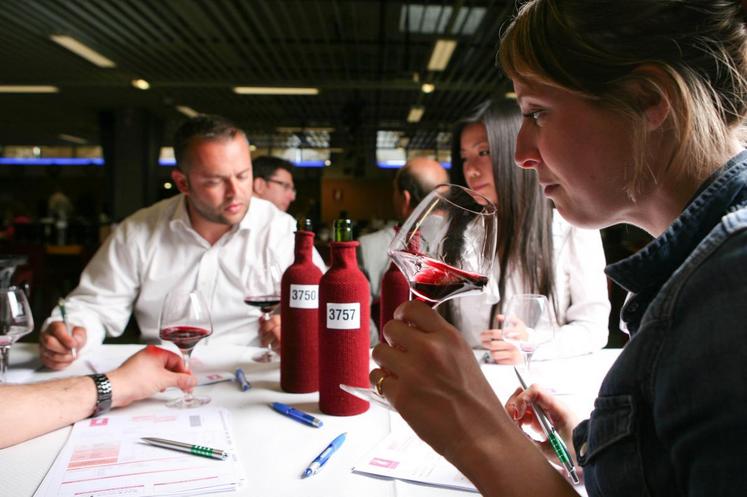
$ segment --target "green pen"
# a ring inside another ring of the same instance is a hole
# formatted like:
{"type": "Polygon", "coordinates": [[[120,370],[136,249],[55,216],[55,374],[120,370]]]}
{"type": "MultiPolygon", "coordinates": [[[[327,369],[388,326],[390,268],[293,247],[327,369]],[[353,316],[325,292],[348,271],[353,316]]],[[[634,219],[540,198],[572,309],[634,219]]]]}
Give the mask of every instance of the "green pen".
{"type": "MultiPolygon", "coordinates": [[[[569,474],[574,484],[578,484],[580,481],[577,474],[569,452],[564,442],[560,436],[542,408],[532,401],[531,405],[535,415],[539,421],[544,433],[551,445],[555,453],[562,464],[569,474]]],[[[528,387],[526,383],[516,367],[513,368],[523,389],[526,390],[528,387]]]]}
{"type": "Polygon", "coordinates": [[[175,441],[152,437],[142,437],[141,440],[146,443],[152,445],[204,457],[212,458],[221,460],[225,460],[228,456],[227,452],[217,449],[175,441]]]}

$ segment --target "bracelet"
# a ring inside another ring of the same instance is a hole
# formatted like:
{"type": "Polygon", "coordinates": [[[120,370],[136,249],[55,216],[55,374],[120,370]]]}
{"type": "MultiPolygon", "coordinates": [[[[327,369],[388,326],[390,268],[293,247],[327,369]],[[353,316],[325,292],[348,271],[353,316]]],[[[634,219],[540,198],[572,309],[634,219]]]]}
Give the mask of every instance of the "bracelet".
{"type": "Polygon", "coordinates": [[[96,387],[96,403],[94,411],[90,417],[95,417],[110,411],[112,404],[112,385],[108,377],[104,374],[90,374],[89,377],[93,380],[96,387]]]}

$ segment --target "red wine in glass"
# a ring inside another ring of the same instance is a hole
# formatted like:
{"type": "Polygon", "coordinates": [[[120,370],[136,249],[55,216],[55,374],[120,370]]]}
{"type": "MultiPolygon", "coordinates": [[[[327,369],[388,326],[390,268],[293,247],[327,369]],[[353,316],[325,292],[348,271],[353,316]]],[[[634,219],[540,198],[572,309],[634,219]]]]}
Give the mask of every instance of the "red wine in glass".
{"type": "MultiPolygon", "coordinates": [[[[262,295],[264,296],[248,297],[244,297],[244,303],[253,307],[259,308],[263,314],[262,316],[262,320],[266,321],[270,319],[272,313],[277,307],[280,302],[280,295],[262,295]]],[[[276,361],[279,357],[272,349],[271,344],[268,344],[266,350],[261,353],[256,355],[252,358],[255,362],[266,363],[276,361]]]]}
{"type": "MultiPolygon", "coordinates": [[[[208,306],[201,294],[197,291],[190,292],[175,290],[167,294],[162,305],[161,314],[159,320],[159,335],[162,340],[174,343],[181,353],[185,371],[189,371],[191,354],[198,342],[212,333],[212,323],[208,306]]],[[[183,397],[167,402],[167,407],[186,408],[201,406],[211,401],[208,396],[197,396],[190,392],[186,392],[183,397]]]]}
{"type": "Polygon", "coordinates": [[[459,296],[463,296],[480,293],[489,280],[487,276],[458,269],[443,262],[420,255],[404,251],[393,251],[390,256],[401,269],[408,279],[412,292],[416,298],[434,307],[446,300],[459,296]]]}
{"type": "Polygon", "coordinates": [[[174,326],[160,330],[160,338],[163,340],[172,342],[182,351],[187,351],[193,349],[200,340],[210,335],[210,331],[204,328],[189,326],[174,326]]]}

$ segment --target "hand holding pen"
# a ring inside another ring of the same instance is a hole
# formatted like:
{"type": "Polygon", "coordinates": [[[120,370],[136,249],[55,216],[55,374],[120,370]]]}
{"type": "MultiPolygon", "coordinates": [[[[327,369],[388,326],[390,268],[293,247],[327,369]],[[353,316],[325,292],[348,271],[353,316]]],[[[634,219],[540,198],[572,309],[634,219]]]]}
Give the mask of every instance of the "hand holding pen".
{"type": "MultiPolygon", "coordinates": [[[[61,316],[67,332],[74,340],[73,331],[69,323],[67,318],[67,314],[65,304],[65,300],[61,298],[58,301],[58,306],[61,316]]],[[[72,357],[73,355],[73,360],[77,359],[77,347],[72,347],[71,351],[72,357]]]]}
{"type": "MultiPolygon", "coordinates": [[[[530,392],[526,383],[516,367],[513,368],[521,386],[506,404],[506,411],[521,425],[534,422],[535,427],[539,427],[548,439],[546,443],[558,459],[571,478],[574,484],[579,484],[579,479],[573,461],[573,457],[559,433],[545,411],[539,404],[540,397],[544,393],[533,388],[530,392]],[[529,406],[533,414],[534,420],[525,418],[529,406]]],[[[555,419],[561,421],[560,426],[576,426],[571,413],[562,409],[557,403],[551,406],[545,401],[546,407],[551,408],[555,419]]]]}
{"type": "MultiPolygon", "coordinates": [[[[69,322],[69,310],[65,304],[64,321],[60,320],[53,321],[41,332],[39,340],[40,350],[40,357],[44,365],[53,370],[60,370],[69,366],[77,357],[77,353],[82,349],[86,342],[86,329],[80,326],[76,326],[69,322]]],[[[58,308],[62,315],[62,310],[58,308]]]]}

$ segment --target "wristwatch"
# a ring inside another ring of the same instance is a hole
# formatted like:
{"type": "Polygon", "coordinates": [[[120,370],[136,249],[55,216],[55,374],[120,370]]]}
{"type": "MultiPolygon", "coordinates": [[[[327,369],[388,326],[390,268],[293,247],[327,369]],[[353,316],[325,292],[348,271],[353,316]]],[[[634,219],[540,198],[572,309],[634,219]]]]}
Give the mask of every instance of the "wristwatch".
{"type": "Polygon", "coordinates": [[[95,417],[107,412],[111,409],[112,403],[112,385],[108,377],[104,374],[92,374],[88,376],[95,382],[97,395],[95,409],[91,416],[91,417],[95,417]]]}

